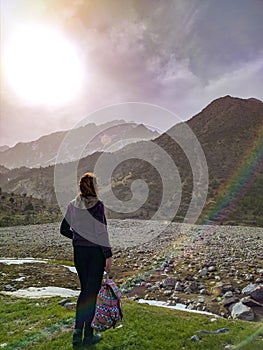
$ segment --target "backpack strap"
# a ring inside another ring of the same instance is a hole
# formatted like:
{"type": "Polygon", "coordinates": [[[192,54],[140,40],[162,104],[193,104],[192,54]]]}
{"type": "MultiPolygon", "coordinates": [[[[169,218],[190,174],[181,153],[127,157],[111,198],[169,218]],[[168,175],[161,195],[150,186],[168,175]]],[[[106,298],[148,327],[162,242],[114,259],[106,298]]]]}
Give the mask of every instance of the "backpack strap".
{"type": "Polygon", "coordinates": [[[107,273],[106,277],[106,281],[105,284],[110,288],[112,292],[116,297],[119,301],[122,296],[122,295],[119,289],[113,280],[109,278],[109,274],[107,273]]]}

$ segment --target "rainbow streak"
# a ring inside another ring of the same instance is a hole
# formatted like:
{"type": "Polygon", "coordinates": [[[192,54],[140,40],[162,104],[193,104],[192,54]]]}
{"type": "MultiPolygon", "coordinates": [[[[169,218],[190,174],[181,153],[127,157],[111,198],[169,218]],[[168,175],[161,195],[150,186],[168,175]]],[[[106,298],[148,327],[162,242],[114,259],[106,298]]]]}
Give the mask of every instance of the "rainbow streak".
{"type": "Polygon", "coordinates": [[[217,204],[208,218],[204,220],[203,225],[207,224],[212,221],[216,225],[220,224],[227,216],[229,211],[234,209],[238,200],[244,196],[255,180],[256,174],[260,173],[263,169],[263,124],[258,131],[257,137],[255,139],[244,155],[242,160],[239,165],[233,172],[230,176],[228,181],[220,187],[218,199],[216,199],[217,204]],[[222,198],[222,193],[224,194],[222,198]]]}
{"type": "Polygon", "coordinates": [[[231,174],[228,181],[219,188],[219,194],[216,200],[217,204],[207,219],[205,219],[200,224],[202,228],[200,233],[198,235],[197,240],[194,240],[194,243],[185,248],[183,255],[187,255],[193,251],[193,244],[196,244],[215,231],[217,226],[221,224],[228,215],[229,211],[234,210],[237,203],[246,193],[254,182],[257,174],[263,171],[263,124],[259,129],[256,137],[248,148],[239,165],[231,174]],[[225,195],[222,197],[222,192],[225,195]]]}

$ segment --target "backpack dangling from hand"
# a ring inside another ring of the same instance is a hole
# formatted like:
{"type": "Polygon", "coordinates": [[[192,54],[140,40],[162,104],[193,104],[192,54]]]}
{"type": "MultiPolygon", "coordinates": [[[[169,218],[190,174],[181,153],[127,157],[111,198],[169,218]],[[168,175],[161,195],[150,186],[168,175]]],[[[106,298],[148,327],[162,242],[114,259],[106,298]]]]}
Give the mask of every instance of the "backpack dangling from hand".
{"type": "Polygon", "coordinates": [[[122,320],[123,316],[122,308],[121,303],[121,292],[112,279],[109,278],[107,273],[106,282],[102,286],[98,294],[96,304],[95,314],[91,324],[92,328],[93,328],[99,332],[101,332],[111,328],[115,328],[115,325],[122,320]]]}

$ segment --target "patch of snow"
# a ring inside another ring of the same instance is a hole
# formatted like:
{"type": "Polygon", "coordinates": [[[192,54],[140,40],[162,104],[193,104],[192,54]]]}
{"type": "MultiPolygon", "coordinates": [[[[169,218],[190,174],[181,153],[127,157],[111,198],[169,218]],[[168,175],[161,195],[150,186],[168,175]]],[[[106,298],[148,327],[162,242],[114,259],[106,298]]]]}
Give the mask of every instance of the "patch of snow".
{"type": "MultiPolygon", "coordinates": [[[[0,263],[2,263],[8,265],[15,264],[17,265],[27,263],[47,263],[49,262],[48,259],[43,259],[43,260],[31,258],[19,259],[13,259],[9,258],[11,259],[0,259],[0,263]]],[[[70,272],[77,273],[76,269],[74,266],[62,265],[63,267],[67,268],[70,272]]],[[[20,278],[22,279],[16,279],[16,281],[21,281],[25,278],[23,277],[20,278]]]]}
{"type": "Polygon", "coordinates": [[[0,263],[6,264],[7,265],[16,264],[33,263],[46,263],[48,262],[44,260],[40,260],[32,258],[28,258],[24,259],[0,259],[0,263]]]}
{"type": "Polygon", "coordinates": [[[25,280],[23,279],[25,279],[25,276],[21,276],[23,277],[20,277],[12,280],[18,282],[25,280]]]}
{"type": "Polygon", "coordinates": [[[64,288],[47,286],[49,287],[30,287],[26,289],[20,289],[15,291],[9,292],[3,291],[0,293],[7,295],[19,297],[30,298],[35,298],[52,297],[56,297],[58,296],[66,298],[69,297],[74,297],[79,295],[80,291],[64,288]]]}
{"type": "Polygon", "coordinates": [[[163,301],[151,300],[140,299],[139,298],[138,303],[145,303],[151,305],[156,306],[173,309],[183,311],[195,313],[202,314],[210,315],[214,315],[215,316],[214,314],[206,311],[193,310],[187,309],[185,304],[181,304],[179,303],[175,305],[170,305],[167,303],[163,301]]]}
{"type": "Polygon", "coordinates": [[[65,265],[61,265],[66,268],[71,272],[76,273],[77,273],[76,268],[72,266],[65,265]]]}

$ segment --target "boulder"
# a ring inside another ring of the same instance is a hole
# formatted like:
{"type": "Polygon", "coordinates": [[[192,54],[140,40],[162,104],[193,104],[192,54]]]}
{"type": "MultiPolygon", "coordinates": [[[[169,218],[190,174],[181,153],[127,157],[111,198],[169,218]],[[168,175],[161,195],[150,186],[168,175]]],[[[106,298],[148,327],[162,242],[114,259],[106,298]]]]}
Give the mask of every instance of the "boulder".
{"type": "Polygon", "coordinates": [[[231,315],[233,319],[239,319],[243,320],[250,321],[254,320],[255,315],[251,307],[247,306],[240,302],[239,302],[235,304],[234,304],[231,311],[231,315]]]}
{"type": "Polygon", "coordinates": [[[243,297],[240,301],[245,305],[253,307],[258,307],[258,306],[262,307],[263,305],[263,304],[260,303],[253,299],[249,296],[245,296],[247,297],[243,297]]]}
{"type": "Polygon", "coordinates": [[[223,299],[222,303],[224,307],[228,307],[230,305],[238,302],[238,299],[234,297],[231,297],[227,298],[223,298],[223,299]]]}
{"type": "Polygon", "coordinates": [[[243,287],[242,294],[247,296],[250,295],[253,299],[262,304],[263,302],[263,284],[258,285],[254,284],[249,284],[249,285],[244,288],[243,287]]]}
{"type": "Polygon", "coordinates": [[[262,304],[263,304],[263,284],[259,285],[258,286],[251,294],[250,294],[253,299],[262,304]]]}

